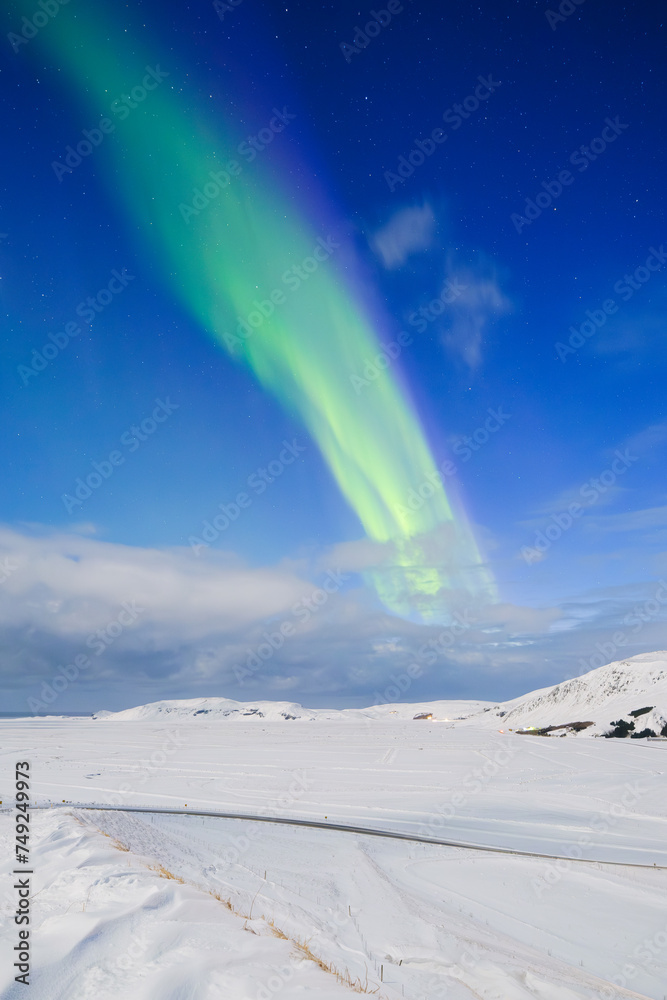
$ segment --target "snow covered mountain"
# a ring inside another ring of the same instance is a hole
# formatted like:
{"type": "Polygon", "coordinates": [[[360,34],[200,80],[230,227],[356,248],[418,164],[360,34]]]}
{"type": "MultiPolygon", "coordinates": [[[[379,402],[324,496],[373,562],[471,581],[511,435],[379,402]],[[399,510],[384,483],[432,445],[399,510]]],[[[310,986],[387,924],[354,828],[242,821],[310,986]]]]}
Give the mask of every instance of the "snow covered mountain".
{"type": "Polygon", "coordinates": [[[393,703],[360,709],[334,710],[304,708],[299,703],[259,701],[245,703],[223,698],[207,698],[161,701],[118,712],[98,712],[93,718],[130,721],[197,718],[239,720],[251,718],[268,721],[309,721],[412,720],[418,714],[432,714],[434,721],[515,731],[523,727],[534,726],[538,728],[580,721],[591,721],[595,724],[580,735],[599,735],[610,730],[610,722],[629,717],[631,712],[648,707],[651,711],[635,719],[636,732],[648,728],[659,733],[667,722],[667,650],[642,654],[595,669],[581,676],[500,704],[477,701],[441,701],[410,703],[393,703]]]}
{"type": "Polygon", "coordinates": [[[610,730],[610,722],[629,717],[630,712],[651,706],[651,711],[635,719],[636,732],[648,728],[659,733],[667,721],[667,650],[637,655],[624,660],[616,661],[559,684],[535,691],[497,706],[488,714],[487,723],[507,730],[530,726],[541,727],[579,721],[593,721],[595,725],[584,731],[586,735],[598,735],[610,730]]]}
{"type": "Polygon", "coordinates": [[[92,718],[100,720],[129,721],[154,720],[163,718],[172,720],[199,717],[209,719],[222,718],[232,720],[244,720],[251,718],[268,721],[358,721],[378,719],[413,719],[417,713],[431,714],[437,720],[452,720],[466,718],[493,706],[494,702],[472,701],[439,701],[410,704],[404,703],[391,703],[359,709],[310,709],[293,702],[255,701],[246,703],[222,698],[201,698],[185,700],[165,700],[117,712],[98,711],[92,718]]]}

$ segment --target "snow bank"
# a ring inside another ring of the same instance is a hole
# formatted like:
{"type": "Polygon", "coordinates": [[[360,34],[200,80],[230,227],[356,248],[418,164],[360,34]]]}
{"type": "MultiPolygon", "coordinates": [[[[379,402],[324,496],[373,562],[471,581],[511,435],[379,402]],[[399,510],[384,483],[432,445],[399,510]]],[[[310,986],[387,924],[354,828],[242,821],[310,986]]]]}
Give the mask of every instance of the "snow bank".
{"type": "MultiPolygon", "coordinates": [[[[176,878],[154,858],[130,853],[72,815],[36,813],[31,823],[33,884],[35,888],[31,909],[32,966],[29,983],[37,1000],[125,1000],[177,1000],[221,997],[230,1000],[272,996],[272,984],[289,985],[282,997],[305,996],[318,1000],[344,1000],[351,991],[297,949],[292,941],[277,936],[265,919],[242,919],[211,893],[176,878]]],[[[0,912],[0,935],[5,947],[0,972],[0,996],[5,1000],[17,1000],[24,995],[23,984],[15,983],[10,947],[19,939],[13,916],[17,892],[11,888],[13,817],[0,814],[0,844],[5,848],[0,869],[6,889],[0,912]]]]}

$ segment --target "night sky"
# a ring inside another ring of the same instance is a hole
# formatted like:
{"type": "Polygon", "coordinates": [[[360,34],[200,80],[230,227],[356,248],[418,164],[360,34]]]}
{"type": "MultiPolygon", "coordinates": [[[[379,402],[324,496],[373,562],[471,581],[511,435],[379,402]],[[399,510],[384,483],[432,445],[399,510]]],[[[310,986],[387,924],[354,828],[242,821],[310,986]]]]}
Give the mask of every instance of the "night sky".
{"type": "Polygon", "coordinates": [[[326,707],[445,697],[507,698],[639,652],[667,647],[667,495],[664,484],[667,269],[664,167],[665,31],[659,5],[510,3],[387,4],[165,3],[23,0],[6,5],[0,54],[4,143],[0,245],[3,335],[0,519],[1,710],[90,711],[176,697],[272,698],[326,707]]]}

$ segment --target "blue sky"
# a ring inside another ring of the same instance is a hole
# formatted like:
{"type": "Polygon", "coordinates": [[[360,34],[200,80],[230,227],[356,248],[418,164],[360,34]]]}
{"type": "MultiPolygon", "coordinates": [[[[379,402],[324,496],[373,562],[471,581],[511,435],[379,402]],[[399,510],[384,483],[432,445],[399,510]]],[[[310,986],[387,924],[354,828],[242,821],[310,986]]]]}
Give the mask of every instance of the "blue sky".
{"type": "MultiPolygon", "coordinates": [[[[588,666],[666,645],[661,580],[667,573],[667,505],[663,473],[667,444],[664,396],[667,233],[664,228],[664,28],[658,10],[602,9],[589,0],[551,27],[546,4],[423,5],[409,2],[348,61],[342,47],[372,15],[352,3],[275,7],[247,0],[225,12],[205,3],[174,9],[133,0],[127,11],[127,52],[139,41],[170,74],[161,86],[213,122],[224,113],[248,137],[265,128],[275,109],[289,108],[295,119],[259,153],[265,178],[290,171],[295,201],[323,198],[368,296],[389,318],[384,344],[406,331],[411,339],[390,364],[420,420],[437,468],[454,463],[445,479],[470,523],[499,592],[496,603],[478,601],[433,625],[385,608],[363,572],[379,557],[307,428],[203,330],[175,292],[179,275],[166,273],[118,202],[106,156],[118,136],[110,135],[76,169],[58,179],[51,165],[91,122],[84,101],[65,86],[44,26],[24,44],[6,40],[0,56],[6,156],[3,163],[0,253],[3,327],[0,595],[4,705],[21,712],[79,654],[93,657],[56,695],[53,711],[117,708],[164,697],[286,698],[312,705],[352,705],[376,701],[413,662],[420,667],[404,697],[504,698],[575,675],[588,666]],[[196,553],[191,540],[241,493],[249,501],[196,553]],[[255,669],[243,665],[283,625],[283,642],[255,669]],[[74,505],[76,484],[96,470],[100,483],[74,505]],[[90,636],[116,622],[122,620],[97,656],[90,636]],[[446,141],[427,143],[435,128],[445,131],[446,141]],[[100,311],[85,323],[89,297],[100,311]],[[133,601],[143,610],[134,617],[122,605],[133,601]]],[[[26,5],[8,6],[3,33],[20,33],[26,5]]],[[[58,10],[59,24],[78,17],[74,3],[58,10]]],[[[100,22],[125,16],[97,6],[100,22]]]]}

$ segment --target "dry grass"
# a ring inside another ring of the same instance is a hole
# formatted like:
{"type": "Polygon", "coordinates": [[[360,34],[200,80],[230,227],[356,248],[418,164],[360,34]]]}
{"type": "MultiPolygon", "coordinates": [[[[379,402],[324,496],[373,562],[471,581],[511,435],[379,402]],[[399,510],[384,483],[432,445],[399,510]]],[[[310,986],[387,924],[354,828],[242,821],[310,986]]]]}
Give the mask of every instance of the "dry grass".
{"type": "MultiPolygon", "coordinates": [[[[353,979],[348,969],[341,972],[332,964],[318,957],[309,947],[309,941],[291,938],[275,925],[273,919],[259,915],[270,928],[273,935],[292,944],[293,948],[305,959],[314,963],[324,972],[334,976],[342,984],[357,993],[380,996],[380,987],[371,990],[368,980],[368,971],[363,982],[359,977],[353,979]]],[[[236,909],[230,899],[225,898],[218,892],[213,891],[204,886],[189,882],[171,872],[162,865],[156,865],[145,865],[149,870],[155,872],[160,877],[172,880],[183,885],[191,885],[213,897],[235,915],[245,920],[245,929],[253,934],[258,933],[247,925],[247,921],[251,919],[252,907],[248,915],[236,909]]],[[[129,852],[129,848],[98,827],[94,827],[101,833],[108,838],[116,849],[123,852],[129,852]]]]}
{"type": "Polygon", "coordinates": [[[209,894],[213,896],[216,900],[220,902],[224,905],[232,912],[232,905],[230,901],[224,898],[217,892],[209,891],[209,894]]]}
{"type": "Polygon", "coordinates": [[[290,940],[285,933],[275,926],[275,925],[272,919],[270,918],[266,920],[268,924],[271,928],[273,934],[277,937],[284,940],[290,940]]]}
{"type": "Polygon", "coordinates": [[[130,852],[129,848],[117,839],[112,837],[106,832],[89,821],[85,822],[75,816],[73,816],[75,821],[85,828],[93,827],[98,832],[110,840],[112,846],[116,849],[122,852],[130,852]]]}
{"type": "Polygon", "coordinates": [[[298,953],[308,960],[314,962],[322,971],[335,976],[338,981],[355,992],[367,994],[379,994],[379,986],[374,989],[370,989],[368,981],[368,972],[363,983],[360,978],[352,979],[351,975],[347,969],[342,973],[331,963],[327,963],[312,952],[309,946],[309,942],[296,939],[291,942],[298,953]]]}
{"type": "Polygon", "coordinates": [[[163,878],[175,881],[180,884],[184,885],[188,884],[184,879],[173,874],[162,865],[158,864],[159,865],[147,865],[148,869],[156,873],[163,878]]]}

